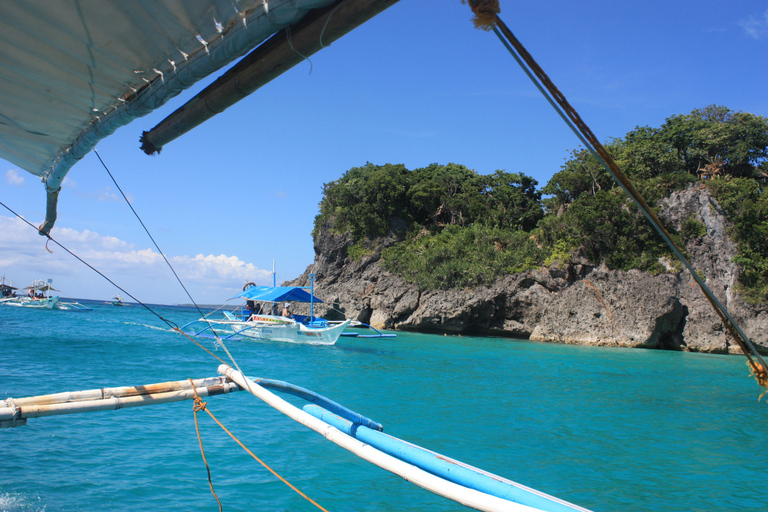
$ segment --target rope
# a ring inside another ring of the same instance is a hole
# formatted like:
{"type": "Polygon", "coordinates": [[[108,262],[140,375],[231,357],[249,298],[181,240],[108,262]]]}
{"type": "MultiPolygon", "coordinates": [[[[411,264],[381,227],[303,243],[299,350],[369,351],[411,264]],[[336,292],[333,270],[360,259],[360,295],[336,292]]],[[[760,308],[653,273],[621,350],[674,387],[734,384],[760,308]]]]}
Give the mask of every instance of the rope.
{"type": "MultiPolygon", "coordinates": [[[[292,51],[310,63],[310,69],[309,74],[311,75],[313,68],[312,60],[302,54],[294,47],[292,39],[292,35],[291,31],[290,26],[285,28],[286,38],[289,45],[292,51]]],[[[330,20],[330,15],[329,18],[330,20]]],[[[321,37],[322,39],[322,34],[321,37]]]]}
{"type": "MultiPolygon", "coordinates": [[[[46,234],[47,242],[53,242],[86,266],[91,269],[122,292],[131,298],[155,316],[173,330],[183,335],[201,348],[220,362],[226,364],[226,362],[214,354],[187,334],[183,332],[179,326],[174,322],[163,317],[148,305],[144,303],[129,292],[117,284],[103,273],[74,253],[55,239],[50,234],[46,234]]],[[[32,228],[39,232],[37,227],[7,205],[0,201],[0,205],[5,208],[14,215],[32,228]]],[[[234,365],[242,372],[236,362],[223,343],[223,342],[217,335],[217,342],[222,346],[234,365]]]]}
{"type": "Polygon", "coordinates": [[[213,487],[210,469],[205,455],[202,438],[200,433],[197,412],[202,410],[207,411],[206,407],[207,403],[202,401],[198,395],[194,384],[191,378],[189,380],[192,385],[195,397],[193,407],[193,411],[196,431],[200,447],[202,457],[206,468],[209,485],[211,491],[218,504],[219,512],[222,512],[222,505],[213,487]]]}
{"type": "Polygon", "coordinates": [[[323,43],[323,36],[327,26],[331,18],[336,11],[341,7],[343,3],[339,2],[337,6],[329,13],[324,25],[321,31],[319,39],[319,43],[321,48],[325,48],[326,47],[323,43]]]}
{"type": "MultiPolygon", "coordinates": [[[[62,244],[55,239],[49,234],[43,235],[47,238],[46,247],[49,242],[53,242],[76,259],[91,269],[125,294],[130,297],[140,305],[156,316],[167,325],[172,328],[174,327],[178,328],[178,326],[173,322],[164,318],[150,307],[138,299],[129,292],[117,284],[100,271],[84,260],[75,254],[62,244]]],[[[34,229],[39,232],[37,227],[5,204],[0,200],[0,205],[4,207],[18,218],[34,229]]]]}
{"type": "MultiPolygon", "coordinates": [[[[195,398],[193,410],[195,414],[195,423],[202,452],[202,442],[199,431],[197,421],[197,411],[202,410],[209,414],[214,421],[238,444],[250,455],[265,468],[293,490],[322,511],[327,512],[327,510],[310,498],[280,475],[251,451],[215,417],[215,415],[206,407],[207,403],[202,401],[198,395],[196,389],[193,384],[195,398]]],[[[203,458],[207,469],[208,465],[203,452],[203,458]]],[[[211,482],[210,471],[209,472],[209,483],[211,482]]],[[[211,483],[211,490],[213,494],[213,488],[211,483]]],[[[221,510],[221,504],[219,503],[219,510],[221,510]]]]}
{"type": "MultiPolygon", "coordinates": [[[[108,167],[95,148],[93,150],[97,157],[130,208],[133,213],[160,254],[190,300],[191,300],[198,312],[208,324],[215,336],[217,345],[222,347],[238,371],[242,371],[222,340],[215,332],[198,305],[187,289],[171,264],[128,199],[110,171],[108,167]]],[[[214,355],[186,334],[184,335],[212,355],[214,355]]],[[[177,332],[182,332],[178,326],[174,327],[177,332]]],[[[219,357],[213,356],[220,361],[223,362],[219,357]]]]}
{"type": "Polygon", "coordinates": [[[101,157],[96,148],[92,149],[117,188],[136,218],[139,222],[154,245],[170,269],[185,292],[188,297],[192,302],[200,315],[204,315],[181,280],[173,267],[166,257],[142,220],[117,182],[102,158],[101,157]]]}
{"type": "Polygon", "coordinates": [[[643,198],[579,115],[511,31],[498,16],[499,9],[493,6],[494,0],[468,0],[476,19],[482,20],[482,29],[494,31],[526,73],[563,119],[617,183],[638,206],[654,228],[688,270],[718,315],[731,336],[748,359],[748,363],[759,384],[768,390],[768,368],[756,348],[688,261],[674,242],[656,214],[652,211],[643,198]],[[490,25],[488,18],[492,18],[490,25]]]}
{"type": "MultiPolygon", "coordinates": [[[[500,13],[499,0],[470,0],[469,4],[474,16],[472,20],[476,28],[488,31],[492,30],[494,28],[498,13],[500,13]]],[[[466,2],[466,0],[462,0],[462,4],[466,2]]]]}

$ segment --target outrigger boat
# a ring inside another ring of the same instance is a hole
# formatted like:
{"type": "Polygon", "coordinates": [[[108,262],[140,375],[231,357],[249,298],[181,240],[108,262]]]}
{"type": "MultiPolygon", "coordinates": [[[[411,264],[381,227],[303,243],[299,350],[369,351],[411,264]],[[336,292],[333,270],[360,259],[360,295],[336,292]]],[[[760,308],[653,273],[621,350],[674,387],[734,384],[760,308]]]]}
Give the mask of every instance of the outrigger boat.
{"type": "MultiPolygon", "coordinates": [[[[37,231],[51,240],[62,182],[71,168],[116,129],[150,113],[198,81],[234,63],[222,76],[140,138],[143,152],[156,155],[167,144],[231,106],[397,2],[393,0],[298,0],[271,3],[261,0],[189,0],[182,2],[137,2],[124,9],[121,3],[87,1],[57,3],[55,10],[28,2],[0,2],[0,35],[3,39],[3,79],[0,83],[0,111],[4,112],[0,156],[43,180],[47,201],[45,219],[37,231]]],[[[255,381],[227,366],[219,369],[231,382],[177,392],[178,385],[161,386],[167,391],[151,401],[142,394],[160,386],[147,385],[119,391],[130,396],[143,395],[131,402],[140,405],[215,394],[223,389],[245,389],[279,411],[353,453],[432,492],[479,510],[564,512],[585,509],[426,450],[405,450],[374,423],[336,408],[309,412],[298,410],[266,389],[275,383],[262,379],[255,381]],[[504,481],[506,489],[495,487],[504,481]]],[[[608,160],[605,166],[653,223],[659,222],[613,163],[612,159],[566,101],[498,17],[497,3],[469,0],[479,22],[482,16],[485,28],[492,29],[560,115],[595,154],[608,160]]],[[[23,425],[28,417],[75,411],[69,402],[71,393],[64,397],[45,395],[20,406],[20,400],[8,399],[0,410],[0,427],[23,425]]],[[[256,319],[243,318],[212,323],[209,332],[219,328],[244,336],[257,333],[256,319]]],[[[739,328],[731,331],[745,340],[743,348],[761,385],[767,382],[766,364],[739,328]]],[[[126,400],[108,398],[105,388],[81,394],[96,398],[78,408],[82,412],[96,410],[95,405],[122,408],[126,400]]],[[[711,300],[724,322],[734,323],[723,306],[711,300]]],[[[714,297],[691,265],[687,266],[708,297],[714,297]]],[[[295,327],[304,333],[316,321],[311,312],[308,324],[295,327]]],[[[299,394],[315,399],[307,390],[299,389],[299,394]]],[[[280,315],[263,315],[282,321],[280,315]]],[[[678,250],[678,258],[688,263],[678,250]]]]}
{"type": "Polygon", "coordinates": [[[61,301],[58,295],[51,295],[51,291],[59,292],[51,286],[52,279],[46,280],[35,280],[31,286],[22,289],[28,290],[27,295],[6,297],[0,300],[0,305],[23,307],[42,309],[53,309],[71,311],[90,311],[91,309],[77,302],[71,301],[61,301]]]}
{"type": "Polygon", "coordinates": [[[116,306],[122,306],[126,305],[123,301],[123,299],[118,295],[113,298],[113,301],[110,302],[111,305],[116,306]]]}
{"type": "Polygon", "coordinates": [[[393,333],[383,333],[366,324],[352,320],[326,320],[315,315],[314,304],[324,302],[314,295],[314,274],[310,274],[310,292],[306,291],[307,287],[290,286],[259,286],[252,282],[246,283],[242,292],[228,300],[244,299],[246,303],[232,311],[220,308],[211,314],[221,310],[224,318],[215,319],[204,317],[185,325],[182,330],[190,328],[189,335],[206,337],[211,336],[226,339],[243,338],[323,345],[334,345],[341,336],[367,338],[396,337],[393,333]],[[292,304],[309,304],[308,315],[294,313],[292,304]],[[348,327],[359,327],[370,328],[376,334],[361,334],[355,331],[348,332],[344,329],[348,327]]]}
{"type": "Polygon", "coordinates": [[[258,286],[250,282],[245,285],[243,291],[229,300],[244,299],[247,303],[233,311],[223,311],[223,319],[202,318],[183,327],[183,329],[192,327],[192,334],[196,336],[211,335],[225,339],[244,338],[325,345],[334,345],[351,321],[349,320],[331,323],[314,315],[314,304],[323,302],[313,294],[314,276],[310,276],[310,293],[303,287],[258,286]],[[291,312],[293,303],[309,304],[309,315],[295,314],[291,312]],[[282,303],[283,309],[279,310],[282,303]]]}
{"type": "Polygon", "coordinates": [[[12,298],[16,297],[16,292],[17,288],[12,281],[6,280],[5,275],[0,278],[0,301],[4,301],[5,299],[12,298]]]}

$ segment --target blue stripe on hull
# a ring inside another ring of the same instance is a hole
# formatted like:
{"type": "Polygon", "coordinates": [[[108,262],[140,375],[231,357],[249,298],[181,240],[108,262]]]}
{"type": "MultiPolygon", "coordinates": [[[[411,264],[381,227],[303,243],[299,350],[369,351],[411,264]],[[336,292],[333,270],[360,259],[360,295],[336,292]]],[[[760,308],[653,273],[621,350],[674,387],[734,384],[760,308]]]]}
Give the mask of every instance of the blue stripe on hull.
{"type": "Polygon", "coordinates": [[[389,435],[351,422],[316,405],[306,405],[303,409],[308,413],[337,428],[341,431],[390,455],[457,484],[480,491],[484,493],[549,512],[571,512],[575,511],[590,512],[586,509],[494,475],[389,435]]]}

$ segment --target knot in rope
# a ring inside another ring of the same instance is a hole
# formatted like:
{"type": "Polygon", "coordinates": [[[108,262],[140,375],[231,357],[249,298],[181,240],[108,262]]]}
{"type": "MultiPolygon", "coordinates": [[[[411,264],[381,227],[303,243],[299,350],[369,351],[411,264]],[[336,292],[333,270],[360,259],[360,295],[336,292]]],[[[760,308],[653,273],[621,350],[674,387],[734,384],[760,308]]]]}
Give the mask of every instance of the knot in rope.
{"type": "Polygon", "coordinates": [[[758,401],[762,400],[763,396],[768,393],[768,372],[765,367],[761,364],[750,360],[747,364],[750,370],[751,375],[755,377],[759,385],[765,389],[758,397],[758,401]]]}
{"type": "Polygon", "coordinates": [[[193,408],[194,412],[205,411],[207,404],[207,402],[203,402],[201,398],[197,395],[194,400],[194,404],[193,408]]]}
{"type": "Polygon", "coordinates": [[[497,16],[500,12],[499,0],[468,0],[468,3],[474,15],[472,20],[476,28],[488,31],[492,30],[496,24],[497,16]]]}

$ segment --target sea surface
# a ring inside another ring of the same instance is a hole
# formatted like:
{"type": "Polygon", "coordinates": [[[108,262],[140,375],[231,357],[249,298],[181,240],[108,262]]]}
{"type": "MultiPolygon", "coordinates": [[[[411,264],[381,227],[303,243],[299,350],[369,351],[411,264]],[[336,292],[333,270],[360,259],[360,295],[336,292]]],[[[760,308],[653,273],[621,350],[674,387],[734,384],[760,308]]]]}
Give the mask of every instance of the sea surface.
{"type": "MultiPolygon", "coordinates": [[[[342,339],[333,347],[232,340],[226,346],[247,375],[283,380],[319,393],[383,424],[387,433],[596,511],[768,511],[768,404],[757,400],[760,390],[748,373],[744,357],[544,344],[510,339],[399,333],[396,339],[342,339]]],[[[0,511],[144,510],[181,511],[216,511],[195,430],[191,401],[137,408],[30,419],[28,425],[0,430],[0,511]]],[[[93,304],[91,312],[40,311],[0,305],[0,399],[216,376],[219,362],[142,307],[93,304]]],[[[456,511],[468,509],[424,490],[358,458],[274,410],[245,391],[206,399],[210,411],[258,457],[328,511],[456,511]]],[[[225,511],[306,511],[319,510],[258,464],[203,412],[198,419],[215,490],[225,511]]],[[[179,326],[199,317],[193,309],[153,305],[155,313],[179,326]]],[[[224,360],[228,355],[207,339],[202,343],[224,360]]]]}

